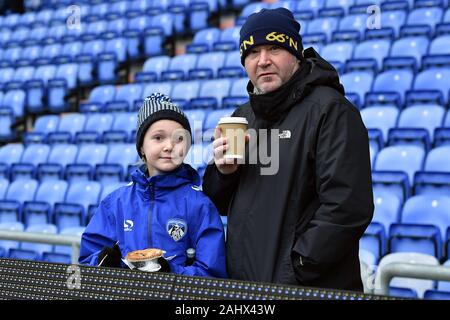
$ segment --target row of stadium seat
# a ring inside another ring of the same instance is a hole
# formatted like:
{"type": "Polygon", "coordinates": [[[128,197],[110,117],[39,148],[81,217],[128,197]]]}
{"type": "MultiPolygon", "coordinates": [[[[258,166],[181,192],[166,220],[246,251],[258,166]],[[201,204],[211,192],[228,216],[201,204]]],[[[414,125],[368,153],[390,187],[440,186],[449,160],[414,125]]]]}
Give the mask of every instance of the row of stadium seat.
{"type": "MultiPolygon", "coordinates": [[[[0,258],[6,257],[20,259],[53,262],[71,264],[71,248],[68,246],[44,244],[39,243],[21,242],[6,240],[0,240],[0,258]]],[[[77,236],[81,236],[85,228],[86,227],[70,227],[59,230],[57,226],[53,224],[37,224],[26,227],[22,222],[4,222],[0,224],[0,230],[17,231],[31,232],[36,233],[55,234],[77,236]]]]}
{"type": "MultiPolygon", "coordinates": [[[[95,211],[96,207],[100,201],[110,193],[119,187],[124,185],[124,183],[108,183],[104,185],[96,181],[78,181],[70,183],[64,180],[48,180],[40,183],[36,180],[32,179],[19,179],[6,185],[6,192],[3,200],[0,200],[0,222],[14,222],[19,221],[27,225],[31,225],[45,223],[53,223],[61,230],[67,227],[85,226],[95,211]]],[[[1,180],[3,185],[5,184],[4,180],[1,180]]]]}

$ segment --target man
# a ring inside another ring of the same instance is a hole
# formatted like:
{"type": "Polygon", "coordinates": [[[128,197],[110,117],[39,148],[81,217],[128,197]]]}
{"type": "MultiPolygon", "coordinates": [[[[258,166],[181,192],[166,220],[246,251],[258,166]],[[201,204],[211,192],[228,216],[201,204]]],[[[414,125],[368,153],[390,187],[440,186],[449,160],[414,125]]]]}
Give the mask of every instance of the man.
{"type": "Polygon", "coordinates": [[[245,163],[241,164],[223,159],[223,153],[230,146],[217,129],[214,144],[214,163],[208,166],[204,176],[203,190],[213,201],[221,213],[228,215],[227,253],[227,268],[231,278],[245,280],[362,291],[358,253],[360,239],[373,216],[373,202],[368,137],[358,110],[346,99],[336,71],[311,48],[303,51],[299,24],[288,9],[278,8],[250,15],[240,31],[241,60],[250,80],[247,87],[250,101],[237,109],[232,116],[246,117],[250,128],[256,131],[278,129],[279,155],[275,147],[273,157],[278,155],[279,165],[276,174],[264,175],[260,172],[265,166],[259,160],[257,164],[248,163],[249,157],[264,142],[273,141],[273,134],[249,138],[245,163]]]}

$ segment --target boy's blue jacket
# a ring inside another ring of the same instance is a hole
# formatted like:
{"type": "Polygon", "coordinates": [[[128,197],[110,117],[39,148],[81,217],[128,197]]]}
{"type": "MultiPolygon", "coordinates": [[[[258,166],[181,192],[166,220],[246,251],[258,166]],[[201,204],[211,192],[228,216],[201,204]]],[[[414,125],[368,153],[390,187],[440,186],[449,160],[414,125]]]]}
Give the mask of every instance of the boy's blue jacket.
{"type": "Polygon", "coordinates": [[[149,177],[143,172],[145,164],[132,174],[132,181],[129,185],[122,187],[108,195],[100,204],[82,236],[79,263],[94,266],[98,265],[98,255],[105,246],[112,247],[118,240],[123,259],[129,251],[150,248],[159,248],[166,251],[165,257],[176,255],[169,263],[173,273],[194,276],[227,277],[225,257],[225,246],[223,226],[217,210],[211,201],[199,189],[200,179],[196,171],[186,164],[182,164],[179,168],[170,173],[149,177]],[[186,258],[186,252],[187,248],[194,248],[196,252],[195,262],[190,266],[185,266],[186,258]]]}

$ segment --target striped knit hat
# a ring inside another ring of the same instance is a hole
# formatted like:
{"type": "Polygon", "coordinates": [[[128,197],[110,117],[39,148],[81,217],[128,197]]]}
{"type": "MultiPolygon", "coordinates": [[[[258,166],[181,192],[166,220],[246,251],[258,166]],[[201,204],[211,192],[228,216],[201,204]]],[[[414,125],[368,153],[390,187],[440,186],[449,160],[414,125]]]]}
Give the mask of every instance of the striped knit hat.
{"type": "Polygon", "coordinates": [[[188,119],[181,109],[172,103],[171,99],[165,95],[160,93],[154,93],[145,99],[143,104],[138,113],[137,127],[136,144],[137,151],[141,158],[142,155],[140,151],[144,138],[146,132],[151,125],[156,121],[166,119],[175,121],[181,124],[183,128],[187,130],[191,135],[191,128],[188,119]]]}

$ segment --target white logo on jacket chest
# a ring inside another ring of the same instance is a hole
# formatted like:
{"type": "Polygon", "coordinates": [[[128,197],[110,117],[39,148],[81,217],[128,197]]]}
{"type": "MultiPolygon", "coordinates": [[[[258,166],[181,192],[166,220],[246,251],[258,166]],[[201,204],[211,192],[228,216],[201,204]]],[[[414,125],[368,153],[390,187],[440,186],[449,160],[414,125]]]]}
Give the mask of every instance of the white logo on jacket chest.
{"type": "Polygon", "coordinates": [[[182,239],[185,235],[187,231],[187,224],[184,220],[180,219],[169,219],[166,225],[166,230],[169,235],[174,241],[178,241],[182,239]]]}
{"type": "Polygon", "coordinates": [[[291,137],[291,131],[289,130],[283,130],[282,132],[278,134],[279,139],[290,139],[291,137]]]}
{"type": "Polygon", "coordinates": [[[131,220],[124,220],[124,230],[125,232],[129,232],[133,231],[134,222],[131,220]]]}

